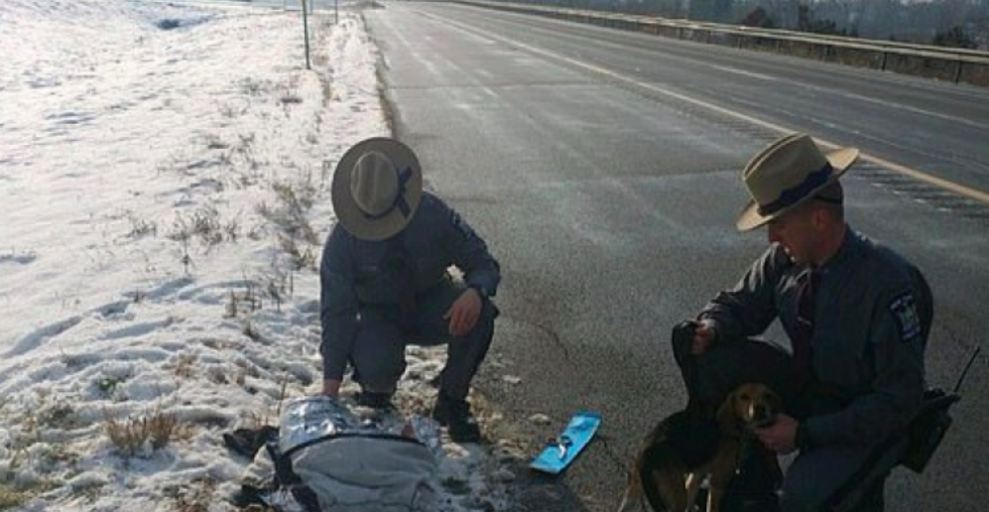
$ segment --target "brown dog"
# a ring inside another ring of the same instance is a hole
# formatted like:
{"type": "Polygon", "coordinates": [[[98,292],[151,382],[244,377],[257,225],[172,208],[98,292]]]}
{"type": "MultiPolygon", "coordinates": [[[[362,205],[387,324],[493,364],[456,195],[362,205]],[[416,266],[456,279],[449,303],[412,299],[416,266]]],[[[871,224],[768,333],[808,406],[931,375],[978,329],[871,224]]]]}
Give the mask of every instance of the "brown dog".
{"type": "Polygon", "coordinates": [[[629,474],[628,483],[618,512],[630,512],[635,510],[654,511],[688,512],[692,510],[704,478],[711,478],[706,511],[716,512],[729,482],[738,468],[744,449],[756,449],[775,476],[781,476],[776,456],[752,437],[751,429],[771,424],[776,414],[782,410],[782,402],[776,394],[762,384],[743,384],[730,393],[717,411],[716,422],[693,419],[684,412],[678,412],[661,421],[649,435],[629,474]]]}

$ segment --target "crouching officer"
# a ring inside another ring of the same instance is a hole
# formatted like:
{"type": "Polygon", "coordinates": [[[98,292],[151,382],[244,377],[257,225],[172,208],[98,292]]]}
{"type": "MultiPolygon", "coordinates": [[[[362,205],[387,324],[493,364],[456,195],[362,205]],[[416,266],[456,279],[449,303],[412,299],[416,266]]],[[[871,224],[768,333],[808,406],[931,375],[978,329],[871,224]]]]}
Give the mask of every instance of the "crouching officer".
{"type": "Polygon", "coordinates": [[[499,265],[489,253],[485,243],[458,214],[438,198],[422,190],[421,166],[411,149],[394,139],[374,138],[359,143],[346,152],[336,167],[332,185],[332,202],[339,220],[326,241],[321,264],[321,320],[322,324],[323,394],[336,397],[348,361],[355,367],[353,377],[362,389],[357,402],[371,407],[387,407],[405,368],[405,347],[407,343],[427,345],[447,343],[448,359],[440,377],[440,389],[432,416],[448,428],[452,439],[459,442],[479,441],[480,433],[466,400],[471,382],[491,343],[496,309],[490,300],[500,280],[499,265]],[[463,281],[455,280],[446,271],[453,264],[464,273],[463,281]]]}
{"type": "MultiPolygon", "coordinates": [[[[733,289],[721,292],[703,310],[696,321],[675,330],[673,347],[693,404],[711,410],[740,382],[766,382],[784,396],[789,414],[780,414],[774,424],[754,432],[768,449],[783,455],[800,450],[782,482],[782,510],[788,512],[826,510],[828,502],[861,471],[876,446],[890,436],[901,434],[920,404],[924,388],[923,349],[931,316],[931,294],[919,272],[898,254],[851,229],[844,221],[843,192],[838,179],[855,161],[859,151],[848,147],[824,155],[809,136],[794,133],[775,142],[751,159],[742,175],[752,198],[736,223],[741,232],[768,225],[769,249],[752,265],[733,289]],[[791,342],[792,355],[750,337],[760,335],[777,317],[791,342]]],[[[882,483],[866,495],[858,510],[883,510],[882,483]]]]}

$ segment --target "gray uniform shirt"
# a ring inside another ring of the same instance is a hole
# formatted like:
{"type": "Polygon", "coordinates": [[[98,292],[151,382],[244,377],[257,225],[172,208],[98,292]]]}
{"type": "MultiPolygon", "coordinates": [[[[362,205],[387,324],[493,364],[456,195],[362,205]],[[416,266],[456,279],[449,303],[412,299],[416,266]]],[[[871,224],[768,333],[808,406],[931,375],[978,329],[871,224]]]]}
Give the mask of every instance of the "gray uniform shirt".
{"type": "MultiPolygon", "coordinates": [[[[382,305],[399,304],[400,288],[409,281],[395,275],[395,270],[388,262],[390,241],[366,241],[355,238],[338,223],[333,229],[325,245],[320,269],[322,339],[320,349],[323,359],[324,379],[341,379],[356,335],[358,310],[362,304],[382,305]]],[[[494,295],[500,279],[499,264],[489,253],[485,243],[458,214],[437,197],[424,192],[419,207],[401,235],[412,275],[411,280],[416,292],[426,291],[447,277],[447,267],[454,265],[462,271],[467,285],[482,287],[489,297],[494,295]]]]}
{"type": "MultiPolygon", "coordinates": [[[[908,263],[895,253],[849,228],[839,252],[819,269],[821,280],[815,302],[811,366],[818,380],[823,386],[837,391],[842,398],[841,405],[823,398],[812,400],[810,417],[804,420],[805,431],[813,445],[842,444],[870,444],[903,427],[918,407],[924,390],[923,351],[921,329],[914,299],[916,292],[908,263]]],[[[773,244],[749,269],[734,289],[720,293],[699,315],[714,321],[719,340],[735,340],[761,334],[777,316],[791,339],[797,324],[797,300],[799,281],[809,268],[792,264],[780,245],[773,244]]]]}

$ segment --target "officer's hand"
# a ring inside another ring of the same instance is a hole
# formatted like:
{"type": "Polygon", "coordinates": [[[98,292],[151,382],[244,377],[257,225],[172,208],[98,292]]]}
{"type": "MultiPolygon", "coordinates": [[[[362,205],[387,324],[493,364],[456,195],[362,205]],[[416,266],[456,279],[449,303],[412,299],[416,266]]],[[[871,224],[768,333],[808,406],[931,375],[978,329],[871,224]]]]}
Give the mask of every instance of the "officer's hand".
{"type": "Polygon", "coordinates": [[[443,318],[449,321],[449,331],[452,336],[458,337],[463,336],[470,332],[474,327],[479,317],[483,304],[479,293],[474,288],[468,288],[458,298],[444,315],[443,318]]]}
{"type": "Polygon", "coordinates": [[[781,454],[789,454],[795,450],[796,434],[798,423],[794,418],[784,414],[778,414],[774,423],[764,428],[755,428],[755,433],[766,448],[774,452],[781,454]]]}
{"type": "Polygon", "coordinates": [[[713,321],[705,319],[700,321],[695,329],[694,335],[691,347],[691,354],[698,355],[702,354],[708,350],[716,337],[716,332],[714,326],[713,321]]]}
{"type": "Polygon", "coordinates": [[[322,394],[331,397],[337,397],[339,394],[339,389],[341,384],[341,380],[327,379],[323,381],[323,385],[322,394]]]}

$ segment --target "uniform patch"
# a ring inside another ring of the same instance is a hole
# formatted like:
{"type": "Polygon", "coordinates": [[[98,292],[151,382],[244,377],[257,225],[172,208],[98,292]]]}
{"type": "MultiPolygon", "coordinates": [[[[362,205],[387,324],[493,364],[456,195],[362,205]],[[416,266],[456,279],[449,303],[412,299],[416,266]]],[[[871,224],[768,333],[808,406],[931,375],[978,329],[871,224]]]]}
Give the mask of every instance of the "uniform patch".
{"type": "Polygon", "coordinates": [[[921,334],[921,328],[919,316],[916,309],[915,300],[911,292],[907,292],[893,299],[890,304],[889,308],[897,322],[899,327],[900,335],[902,341],[913,339],[921,334]]]}

